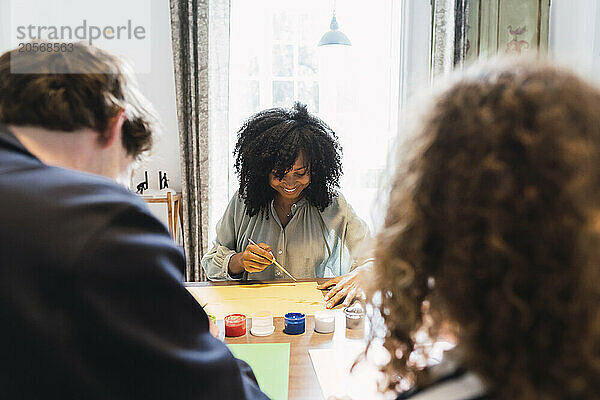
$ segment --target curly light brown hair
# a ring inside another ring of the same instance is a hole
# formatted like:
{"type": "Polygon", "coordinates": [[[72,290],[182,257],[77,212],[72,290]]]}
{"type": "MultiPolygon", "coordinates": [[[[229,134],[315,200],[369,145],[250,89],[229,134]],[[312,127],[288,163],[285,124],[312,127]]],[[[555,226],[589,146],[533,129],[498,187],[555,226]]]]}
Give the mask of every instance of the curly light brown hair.
{"type": "Polygon", "coordinates": [[[393,357],[384,368],[391,387],[403,376],[420,382],[428,380],[427,370],[419,370],[408,358],[416,350],[415,333],[425,325],[435,339],[446,322],[456,326],[462,365],[479,375],[498,399],[593,399],[600,395],[600,91],[571,73],[543,63],[497,61],[466,72],[437,97],[417,130],[395,175],[384,227],[378,238],[374,284],[382,299],[376,302],[388,330],[384,345],[393,357]]]}

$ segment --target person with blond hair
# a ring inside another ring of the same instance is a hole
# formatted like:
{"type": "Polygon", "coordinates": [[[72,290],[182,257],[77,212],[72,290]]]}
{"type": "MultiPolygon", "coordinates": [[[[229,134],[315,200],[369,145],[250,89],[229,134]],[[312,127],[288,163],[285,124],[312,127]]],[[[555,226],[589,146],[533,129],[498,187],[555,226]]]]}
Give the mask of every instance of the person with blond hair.
{"type": "Polygon", "coordinates": [[[600,89],[567,71],[539,62],[515,61],[495,62],[464,72],[435,99],[406,147],[393,181],[384,227],[378,236],[371,297],[379,292],[378,306],[388,331],[384,344],[392,356],[384,369],[391,389],[410,384],[413,388],[400,394],[398,399],[600,399],[600,89]],[[437,367],[419,368],[416,355],[427,358],[426,345],[416,333],[425,331],[433,342],[448,331],[452,326],[457,344],[437,367]]]}

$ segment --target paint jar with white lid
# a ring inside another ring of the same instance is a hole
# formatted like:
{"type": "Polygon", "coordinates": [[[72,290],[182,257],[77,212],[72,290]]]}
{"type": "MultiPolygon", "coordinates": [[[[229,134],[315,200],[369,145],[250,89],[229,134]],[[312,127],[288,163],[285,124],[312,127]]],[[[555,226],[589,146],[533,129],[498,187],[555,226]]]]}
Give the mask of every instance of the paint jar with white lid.
{"type": "Polygon", "coordinates": [[[320,310],[315,312],[314,318],[315,322],[315,326],[314,331],[321,333],[330,333],[334,332],[335,328],[335,315],[333,311],[329,310],[320,310]]]}
{"type": "Polygon", "coordinates": [[[273,318],[273,314],[268,311],[260,311],[252,314],[252,326],[250,330],[251,334],[255,336],[267,336],[271,335],[274,331],[273,318]]]}

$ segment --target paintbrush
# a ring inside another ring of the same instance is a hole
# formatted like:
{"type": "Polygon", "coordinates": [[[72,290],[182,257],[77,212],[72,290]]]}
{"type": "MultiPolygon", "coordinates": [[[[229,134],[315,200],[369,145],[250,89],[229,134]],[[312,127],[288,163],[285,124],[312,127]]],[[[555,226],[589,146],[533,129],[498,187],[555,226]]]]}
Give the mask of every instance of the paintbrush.
{"type": "MultiPolygon", "coordinates": [[[[268,260],[270,261],[288,276],[293,280],[296,281],[296,280],[291,274],[287,272],[287,270],[276,261],[274,256],[272,252],[269,253],[273,256],[273,259],[272,260],[268,260]]],[[[258,246],[252,239],[248,238],[249,242],[254,245],[258,246]]]]}

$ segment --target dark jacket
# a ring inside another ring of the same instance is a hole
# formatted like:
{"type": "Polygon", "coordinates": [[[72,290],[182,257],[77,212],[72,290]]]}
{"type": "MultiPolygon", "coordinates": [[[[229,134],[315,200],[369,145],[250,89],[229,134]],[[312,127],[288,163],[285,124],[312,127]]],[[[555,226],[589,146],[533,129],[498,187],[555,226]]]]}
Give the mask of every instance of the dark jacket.
{"type": "Polygon", "coordinates": [[[209,334],[207,314],[182,285],[184,257],[163,225],[151,214],[143,201],[125,188],[103,177],[46,165],[26,150],[5,126],[0,125],[0,363],[0,387],[2,398],[125,399],[267,399],[260,391],[248,366],[234,358],[225,345],[209,334]]]}

